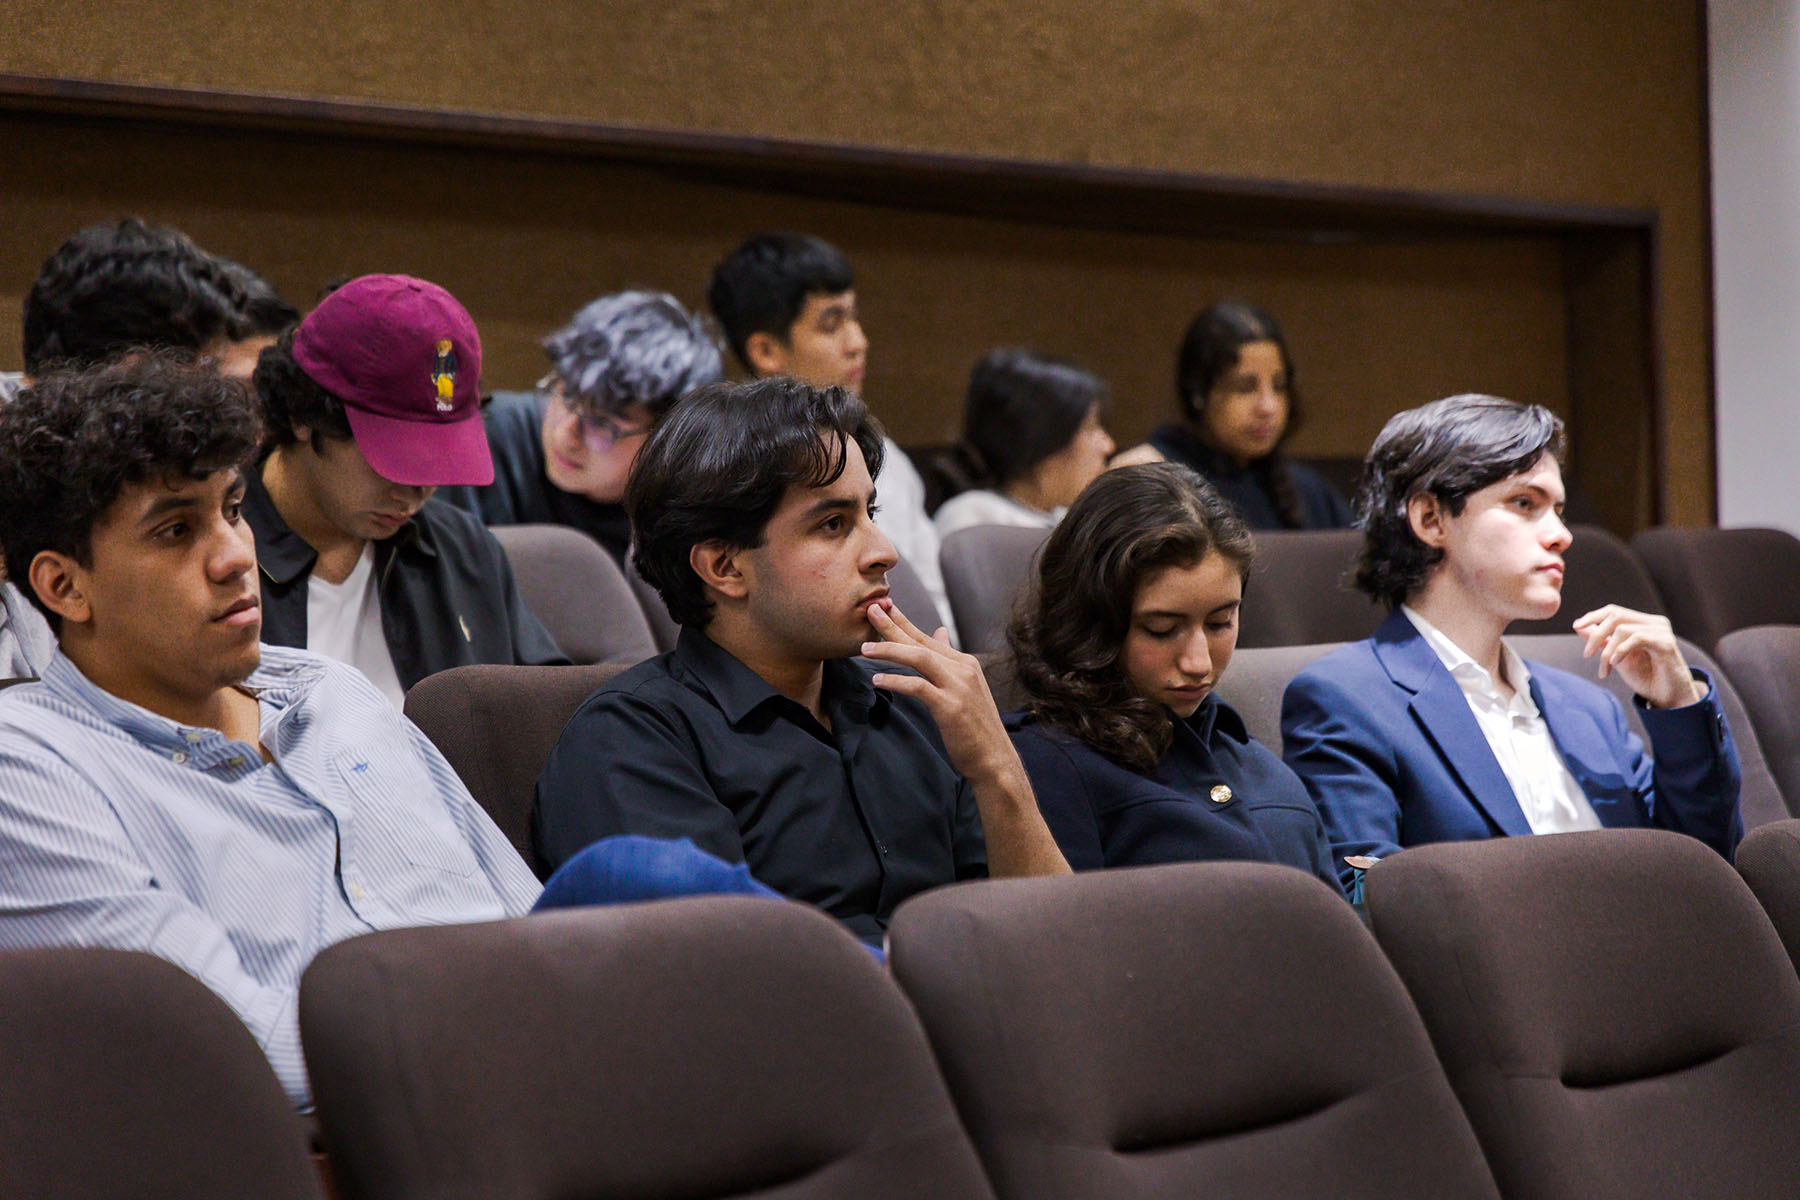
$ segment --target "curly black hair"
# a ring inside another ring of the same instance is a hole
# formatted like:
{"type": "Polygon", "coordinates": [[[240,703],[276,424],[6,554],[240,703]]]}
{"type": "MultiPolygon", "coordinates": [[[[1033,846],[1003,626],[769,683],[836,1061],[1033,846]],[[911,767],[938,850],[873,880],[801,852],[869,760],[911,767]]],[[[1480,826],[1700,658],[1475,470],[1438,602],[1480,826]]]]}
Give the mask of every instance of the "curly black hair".
{"type": "Polygon", "coordinates": [[[132,217],[86,227],[65,241],[42,265],[24,301],[23,346],[26,371],[34,376],[53,369],[97,365],[137,346],[199,351],[223,337],[233,337],[245,296],[222,262],[177,230],[151,225],[132,217]]]}
{"type": "Polygon", "coordinates": [[[1026,710],[1063,729],[1104,756],[1140,773],[1151,771],[1166,751],[1174,733],[1167,708],[1139,695],[1118,663],[1139,589],[1152,573],[1168,567],[1193,567],[1215,550],[1247,577],[1255,546],[1249,528],[1215,489],[1190,469],[1174,462],[1118,468],[1103,474],[1084,490],[1045,542],[1034,583],[1016,612],[1007,636],[1017,679],[1027,696],[1026,710]]]}
{"type": "Polygon", "coordinates": [[[198,480],[247,463],[260,443],[261,425],[254,400],[240,383],[220,376],[210,363],[197,363],[186,353],[144,353],[112,364],[43,375],[0,410],[0,547],[10,576],[57,627],[60,619],[43,605],[26,579],[31,562],[44,550],[65,554],[84,565],[91,563],[93,526],[129,484],[176,475],[198,480]]]}
{"type": "Polygon", "coordinates": [[[323,438],[342,440],[354,437],[342,402],[310,377],[294,357],[293,344],[297,327],[284,331],[276,342],[265,348],[259,356],[252,380],[254,390],[260,401],[269,444],[278,446],[298,442],[297,426],[307,428],[313,448],[319,449],[323,438]]]}
{"type": "Polygon", "coordinates": [[[1567,450],[1562,421],[1543,407],[1481,394],[1459,394],[1397,414],[1386,423],[1366,457],[1356,501],[1358,524],[1365,534],[1354,577],[1358,589],[1396,609],[1423,586],[1444,553],[1421,542],[1412,529],[1407,505],[1413,496],[1433,494],[1451,516],[1461,513],[1470,494],[1530,468],[1546,454],[1560,461],[1567,450]]]}
{"type": "Polygon", "coordinates": [[[630,473],[624,501],[633,530],[633,561],[642,577],[657,590],[677,624],[704,628],[711,619],[712,601],[690,562],[691,547],[715,539],[737,549],[761,546],[768,522],[790,487],[817,488],[834,483],[845,470],[852,441],[860,448],[872,478],[880,473],[884,446],[882,429],[857,396],[837,386],[819,390],[785,377],[771,377],[741,384],[705,384],[677,404],[640,453],[630,473]]]}

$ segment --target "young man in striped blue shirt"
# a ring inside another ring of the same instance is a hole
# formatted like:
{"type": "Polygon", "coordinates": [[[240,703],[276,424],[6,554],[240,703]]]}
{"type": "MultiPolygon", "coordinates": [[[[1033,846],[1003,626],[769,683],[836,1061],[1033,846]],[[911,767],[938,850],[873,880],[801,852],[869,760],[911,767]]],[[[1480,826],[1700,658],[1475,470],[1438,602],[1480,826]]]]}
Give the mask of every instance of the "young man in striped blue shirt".
{"type": "Polygon", "coordinates": [[[257,1038],[296,1104],[309,1098],[296,1021],[297,980],[312,956],[333,942],[371,930],[523,914],[539,895],[537,880],[428,741],[356,670],[302,650],[263,646],[254,541],[241,513],[245,464],[261,437],[254,400],[212,368],[148,354],[95,372],[45,376],[0,411],[0,540],[11,575],[50,618],[60,646],[39,680],[0,691],[0,948],[96,944],[149,951],[181,965],[228,1000],[257,1038]]]}

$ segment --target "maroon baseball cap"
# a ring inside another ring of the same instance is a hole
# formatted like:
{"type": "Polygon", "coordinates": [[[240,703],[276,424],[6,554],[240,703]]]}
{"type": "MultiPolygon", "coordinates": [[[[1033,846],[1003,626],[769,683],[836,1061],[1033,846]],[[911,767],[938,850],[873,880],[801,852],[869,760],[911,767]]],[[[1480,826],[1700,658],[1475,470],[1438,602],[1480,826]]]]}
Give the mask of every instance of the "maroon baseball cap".
{"type": "Polygon", "coordinates": [[[461,304],[439,285],[404,275],[367,275],[352,280],[329,295],[299,326],[292,341],[295,360],[311,379],[342,402],[359,449],[375,472],[397,483],[418,486],[493,483],[494,468],[479,409],[480,341],[474,322],[461,304]]]}

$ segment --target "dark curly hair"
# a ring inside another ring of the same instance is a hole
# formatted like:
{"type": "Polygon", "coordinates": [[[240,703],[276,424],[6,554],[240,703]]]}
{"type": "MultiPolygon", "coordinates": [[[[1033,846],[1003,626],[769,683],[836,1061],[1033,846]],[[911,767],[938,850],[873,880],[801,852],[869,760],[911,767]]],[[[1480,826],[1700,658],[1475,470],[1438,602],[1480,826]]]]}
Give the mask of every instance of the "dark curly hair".
{"type": "Polygon", "coordinates": [[[299,364],[292,351],[296,328],[288,328],[276,341],[261,351],[252,379],[253,388],[260,401],[269,445],[276,446],[298,442],[297,426],[309,429],[312,446],[319,450],[322,438],[341,440],[353,437],[342,402],[312,379],[299,364]]]}
{"type": "MultiPolygon", "coordinates": [[[[1303,410],[1293,361],[1281,329],[1270,313],[1240,300],[1222,300],[1201,311],[1188,326],[1178,353],[1176,387],[1180,411],[1204,442],[1210,442],[1205,417],[1206,400],[1219,379],[1236,367],[1242,345],[1263,341],[1273,342],[1279,351],[1287,381],[1287,414],[1285,426],[1273,452],[1248,465],[1251,472],[1260,476],[1283,528],[1302,528],[1305,520],[1304,507],[1281,447],[1301,425],[1303,410]]],[[[1212,448],[1222,470],[1231,465],[1216,448],[1212,448]]]]}
{"type": "Polygon", "coordinates": [[[199,351],[223,337],[233,337],[245,296],[222,262],[177,230],[150,225],[134,217],[85,227],[58,247],[42,265],[24,301],[23,347],[26,372],[34,376],[59,367],[70,368],[104,363],[137,346],[199,351]]]}
{"type": "Polygon", "coordinates": [[[201,480],[219,471],[242,466],[255,452],[262,433],[255,403],[241,383],[220,376],[210,363],[197,363],[185,353],[145,353],[106,366],[46,374],[0,409],[0,544],[10,576],[58,628],[60,618],[44,606],[26,578],[32,561],[44,550],[65,554],[84,565],[91,563],[93,525],[128,485],[175,475],[201,480]]]}
{"type": "Polygon", "coordinates": [[[1443,552],[1423,544],[1413,532],[1407,508],[1412,496],[1434,495],[1451,516],[1461,513],[1470,494],[1530,468],[1546,454],[1560,461],[1567,450],[1563,422],[1545,408],[1482,394],[1459,394],[1397,414],[1386,423],[1365,459],[1356,501],[1359,525],[1365,534],[1353,581],[1359,589],[1395,609],[1422,588],[1443,552]]]}
{"type": "Polygon", "coordinates": [[[1166,707],[1139,696],[1118,663],[1139,589],[1152,573],[1168,567],[1193,567],[1215,549],[1247,576],[1255,546],[1249,528],[1216,490],[1191,469],[1176,463],[1158,463],[1106,471],[1083,491],[1045,542],[1034,583],[1015,615],[1007,635],[1018,681],[1028,698],[1027,711],[1063,729],[1104,756],[1140,773],[1152,770],[1170,745],[1173,724],[1166,707]]]}
{"type": "Polygon", "coordinates": [[[767,523],[790,487],[817,488],[832,484],[845,470],[850,442],[860,447],[872,478],[878,475],[883,459],[883,431],[857,396],[839,387],[817,389],[785,377],[771,377],[741,384],[715,383],[702,386],[682,400],[652,435],[631,469],[624,501],[633,532],[633,560],[642,577],[656,588],[676,623],[703,628],[710,620],[712,601],[690,562],[691,547],[714,539],[739,549],[761,546],[767,523]]]}

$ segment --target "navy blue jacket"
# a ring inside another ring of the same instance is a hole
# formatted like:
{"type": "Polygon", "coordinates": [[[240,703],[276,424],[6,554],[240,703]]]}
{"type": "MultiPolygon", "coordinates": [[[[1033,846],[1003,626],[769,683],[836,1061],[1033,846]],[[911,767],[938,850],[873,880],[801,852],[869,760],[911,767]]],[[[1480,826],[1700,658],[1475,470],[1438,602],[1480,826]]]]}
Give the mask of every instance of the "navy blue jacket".
{"type": "MultiPolygon", "coordinates": [[[[1284,758],[1304,780],[1326,823],[1340,870],[1343,855],[1383,856],[1415,844],[1531,833],[1530,826],[1459,685],[1405,614],[1396,609],[1373,636],[1320,658],[1292,679],[1283,698],[1284,758]]],[[[1738,804],[1740,773],[1736,750],[1715,688],[1700,702],[1668,711],[1639,707],[1657,755],[1651,760],[1614,696],[1593,682],[1543,664],[1529,662],[1531,694],[1567,766],[1605,827],[1654,827],[1689,833],[1728,857],[1743,833],[1738,804]]]]}
{"type": "Polygon", "coordinates": [[[1272,753],[1251,738],[1239,714],[1210,694],[1191,718],[1175,721],[1171,747],[1148,775],[1138,773],[1103,756],[1061,728],[1020,714],[1007,717],[1007,725],[1025,766],[1043,816],[1071,868],[1078,870],[1204,860],[1266,861],[1294,866],[1338,887],[1321,818],[1300,780],[1272,753]]]}

